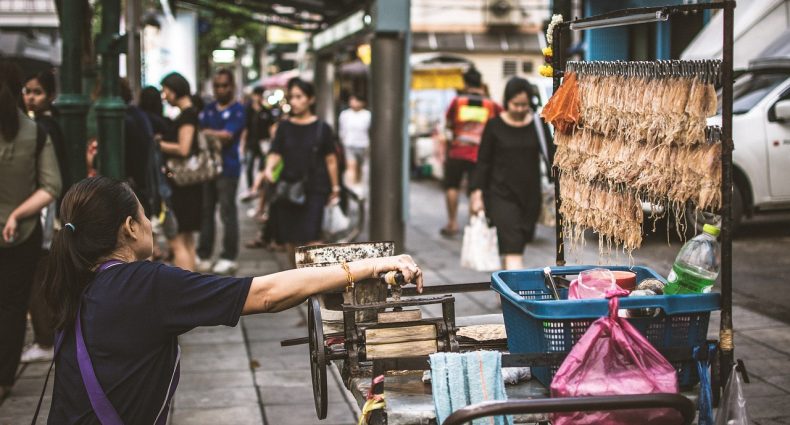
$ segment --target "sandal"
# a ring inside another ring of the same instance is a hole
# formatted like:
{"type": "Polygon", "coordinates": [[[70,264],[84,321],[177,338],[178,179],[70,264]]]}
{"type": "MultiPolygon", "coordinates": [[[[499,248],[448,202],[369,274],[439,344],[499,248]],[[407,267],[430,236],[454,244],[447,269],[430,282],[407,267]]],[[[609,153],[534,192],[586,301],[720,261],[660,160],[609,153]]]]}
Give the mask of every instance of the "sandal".
{"type": "Polygon", "coordinates": [[[452,229],[445,227],[444,227],[440,229],[440,234],[445,237],[452,237],[456,236],[459,232],[457,229],[452,229]]]}

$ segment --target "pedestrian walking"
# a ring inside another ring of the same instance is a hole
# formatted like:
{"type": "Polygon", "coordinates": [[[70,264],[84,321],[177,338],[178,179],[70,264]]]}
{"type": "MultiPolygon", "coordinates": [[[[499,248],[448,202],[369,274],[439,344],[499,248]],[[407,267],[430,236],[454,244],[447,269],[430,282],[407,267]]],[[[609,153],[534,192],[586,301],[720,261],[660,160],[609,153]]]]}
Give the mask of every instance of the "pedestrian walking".
{"type": "MultiPolygon", "coordinates": [[[[20,361],[25,363],[51,360],[53,355],[54,333],[52,316],[44,301],[42,290],[51,241],[56,228],[56,220],[58,204],[57,199],[42,210],[41,220],[42,224],[42,243],[39,259],[36,265],[30,296],[28,310],[33,330],[33,343],[23,350],[20,361]]],[[[27,112],[49,135],[56,153],[62,185],[68,181],[67,164],[64,139],[62,131],[56,117],[57,112],[52,104],[56,96],[55,76],[51,70],[46,70],[38,73],[28,78],[24,85],[23,94],[24,102],[27,112]]]]}
{"type": "MultiPolygon", "coordinates": [[[[179,108],[180,114],[175,118],[172,128],[159,143],[160,149],[166,159],[170,157],[186,158],[198,150],[197,142],[199,121],[198,112],[193,106],[189,83],[182,75],[174,72],[168,75],[162,80],[163,94],[166,101],[171,105],[179,108]]],[[[169,240],[174,265],[186,270],[195,270],[196,251],[193,233],[200,230],[203,210],[202,205],[203,189],[202,184],[179,186],[170,178],[169,183],[172,188],[172,207],[177,223],[177,235],[169,240]]]]}
{"type": "Polygon", "coordinates": [[[245,107],[235,100],[235,81],[231,71],[223,68],[217,71],[212,82],[215,100],[203,109],[200,121],[202,134],[207,138],[219,140],[222,145],[222,174],[214,180],[204,184],[203,207],[203,215],[198,248],[197,270],[203,272],[211,271],[217,274],[231,274],[238,269],[237,259],[239,248],[239,228],[236,197],[241,169],[239,150],[240,137],[245,125],[245,107]],[[211,260],[214,249],[215,231],[215,211],[219,203],[219,212],[223,227],[222,251],[217,262],[212,265],[211,260]]]}
{"type": "Polygon", "coordinates": [[[244,162],[245,174],[248,191],[244,198],[250,198],[256,196],[251,190],[255,182],[255,171],[262,171],[265,167],[265,155],[268,150],[268,143],[270,142],[269,129],[277,120],[276,110],[265,106],[263,98],[264,88],[260,86],[253,88],[249,103],[246,108],[246,122],[241,138],[241,150],[244,154],[244,162]]]}
{"type": "Polygon", "coordinates": [[[198,326],[236,326],[241,315],[278,312],[300,304],[312,294],[342,289],[362,279],[374,278],[387,271],[399,271],[422,291],[422,272],[409,256],[370,259],[320,268],[308,268],[255,277],[232,277],[200,274],[144,260],[152,253],[151,224],[131,189],[124,183],[104,177],[95,177],[76,183],[64,198],[62,214],[65,228],[53,243],[51,273],[46,284],[48,299],[56,315],[59,331],[49,423],[98,423],[165,424],[173,395],[179,382],[181,353],[177,337],[198,326]]]}
{"type": "Polygon", "coordinates": [[[363,171],[367,161],[370,144],[370,138],[371,112],[365,108],[366,102],[364,98],[357,94],[351,94],[349,98],[349,108],[342,111],[339,116],[338,125],[338,133],[346,153],[346,171],[344,176],[347,187],[354,188],[360,191],[363,178],[363,171]]]}
{"type": "Polygon", "coordinates": [[[504,95],[505,112],[487,122],[482,136],[477,163],[471,183],[470,209],[474,213],[483,211],[496,227],[500,254],[504,259],[505,269],[523,269],[523,254],[526,244],[534,239],[535,229],[542,203],[540,160],[542,151],[538,130],[549,138],[551,133],[535,112],[538,104],[538,95],[532,85],[525,78],[513,77],[506,85],[504,95]]]}
{"type": "Polygon", "coordinates": [[[26,318],[36,264],[40,254],[42,243],[41,210],[59,196],[61,188],[61,180],[55,151],[51,140],[43,126],[39,126],[19,108],[23,86],[16,65],[0,59],[0,183],[0,226],[2,230],[0,241],[0,401],[7,396],[14,382],[24,342],[26,318]]]}
{"type": "Polygon", "coordinates": [[[478,156],[478,151],[483,131],[488,120],[497,116],[502,110],[500,106],[486,96],[481,74],[472,66],[463,75],[465,87],[463,93],[452,100],[446,113],[446,126],[451,131],[452,135],[446,146],[446,155],[444,167],[444,184],[448,217],[448,223],[439,231],[443,236],[450,237],[457,235],[459,228],[457,218],[460,189],[465,176],[468,183],[475,168],[478,156]]]}
{"type": "Polygon", "coordinates": [[[334,137],[331,127],[315,115],[312,110],[315,100],[315,90],[313,85],[297,77],[290,80],[287,86],[289,104],[291,108],[289,118],[280,122],[268,156],[264,177],[269,182],[277,182],[277,200],[272,212],[277,228],[276,232],[277,242],[286,245],[292,262],[296,246],[320,242],[324,206],[339,199],[341,190],[339,181],[338,160],[334,137]],[[279,174],[279,179],[275,178],[275,170],[281,163],[283,167],[279,174]]]}

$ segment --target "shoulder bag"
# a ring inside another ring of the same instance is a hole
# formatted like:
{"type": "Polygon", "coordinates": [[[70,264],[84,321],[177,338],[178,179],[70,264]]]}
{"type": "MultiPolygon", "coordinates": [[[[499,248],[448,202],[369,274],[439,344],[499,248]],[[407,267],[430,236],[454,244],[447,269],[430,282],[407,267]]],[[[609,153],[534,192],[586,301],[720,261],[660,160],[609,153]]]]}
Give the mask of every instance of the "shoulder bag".
{"type": "Polygon", "coordinates": [[[215,138],[208,138],[196,128],[197,134],[197,150],[193,147],[190,156],[183,158],[170,158],[165,162],[168,169],[168,175],[177,186],[186,186],[211,181],[221,174],[223,168],[222,164],[221,143],[215,138]]]}

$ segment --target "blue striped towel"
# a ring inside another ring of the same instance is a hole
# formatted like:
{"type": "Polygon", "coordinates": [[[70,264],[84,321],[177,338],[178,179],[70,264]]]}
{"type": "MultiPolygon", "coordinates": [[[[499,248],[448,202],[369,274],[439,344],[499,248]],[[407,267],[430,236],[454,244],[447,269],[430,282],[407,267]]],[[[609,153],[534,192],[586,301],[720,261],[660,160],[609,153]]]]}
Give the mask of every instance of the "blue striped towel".
{"type": "MultiPolygon", "coordinates": [[[[464,353],[438,353],[430,355],[432,391],[436,413],[437,423],[441,424],[452,412],[466,406],[484,401],[501,400],[507,400],[501,369],[501,353],[496,351],[476,351],[464,353]]],[[[482,418],[473,421],[473,425],[513,425],[513,416],[499,416],[492,418],[482,418]]]]}

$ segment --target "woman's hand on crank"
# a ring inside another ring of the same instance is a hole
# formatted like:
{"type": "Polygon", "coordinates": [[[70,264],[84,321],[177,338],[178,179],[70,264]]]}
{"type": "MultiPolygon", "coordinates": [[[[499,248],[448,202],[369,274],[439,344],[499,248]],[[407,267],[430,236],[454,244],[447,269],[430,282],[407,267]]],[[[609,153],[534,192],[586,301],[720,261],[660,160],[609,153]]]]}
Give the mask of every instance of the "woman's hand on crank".
{"type": "Polygon", "coordinates": [[[373,271],[373,277],[377,277],[384,273],[391,271],[399,271],[404,277],[404,282],[412,283],[417,287],[417,291],[421,294],[423,286],[423,275],[422,271],[413,260],[411,256],[407,255],[400,255],[398,256],[375,258],[371,259],[373,271]]]}
{"type": "Polygon", "coordinates": [[[479,212],[484,211],[484,204],[483,199],[482,190],[478,189],[474,190],[470,196],[470,210],[473,214],[477,214],[479,212]]]}

